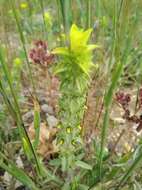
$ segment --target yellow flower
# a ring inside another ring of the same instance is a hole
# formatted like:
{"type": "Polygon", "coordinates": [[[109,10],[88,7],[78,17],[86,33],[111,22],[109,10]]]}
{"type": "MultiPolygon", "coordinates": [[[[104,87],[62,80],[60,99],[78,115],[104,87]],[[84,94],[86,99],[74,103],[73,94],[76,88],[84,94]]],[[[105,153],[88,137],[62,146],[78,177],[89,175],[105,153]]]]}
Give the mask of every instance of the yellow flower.
{"type": "Polygon", "coordinates": [[[24,2],[20,4],[20,8],[23,9],[24,9],[28,8],[28,4],[25,2],[24,2]]]}
{"type": "Polygon", "coordinates": [[[59,142],[60,145],[63,145],[64,143],[64,139],[61,139],[59,142]]]}
{"type": "Polygon", "coordinates": [[[20,63],[22,63],[20,58],[16,57],[18,58],[15,58],[13,62],[14,62],[14,64],[18,66],[22,64],[20,63]]]}
{"type": "Polygon", "coordinates": [[[81,131],[82,127],[79,125],[76,127],[79,128],[81,131]]]}
{"type": "Polygon", "coordinates": [[[71,144],[74,146],[76,146],[76,144],[75,140],[72,140],[71,144]]]}
{"type": "Polygon", "coordinates": [[[61,129],[59,128],[62,128],[61,124],[59,124],[58,123],[57,128],[61,129]]]}

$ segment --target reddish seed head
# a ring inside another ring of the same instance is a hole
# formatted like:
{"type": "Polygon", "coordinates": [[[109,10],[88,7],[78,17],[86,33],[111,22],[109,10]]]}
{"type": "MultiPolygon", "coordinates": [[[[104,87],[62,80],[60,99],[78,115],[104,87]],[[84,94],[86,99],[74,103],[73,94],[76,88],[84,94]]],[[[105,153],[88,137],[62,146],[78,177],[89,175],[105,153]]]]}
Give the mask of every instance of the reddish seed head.
{"type": "Polygon", "coordinates": [[[40,40],[36,41],[34,42],[36,43],[34,43],[37,48],[42,48],[46,50],[47,50],[47,42],[40,40]]]}
{"type": "Polygon", "coordinates": [[[125,99],[127,102],[130,102],[131,100],[130,94],[126,94],[125,99]]]}
{"type": "MultiPolygon", "coordinates": [[[[125,94],[122,92],[117,92],[116,95],[116,100],[122,107],[124,111],[124,113],[123,118],[130,122],[134,122],[133,123],[137,124],[137,126],[136,131],[139,132],[142,130],[142,114],[138,116],[136,115],[135,114],[131,116],[131,114],[128,107],[131,100],[131,98],[130,94],[125,94]]],[[[139,97],[138,95],[139,105],[140,107],[138,108],[142,108],[142,87],[139,91],[139,97]]]]}
{"type": "Polygon", "coordinates": [[[139,91],[139,95],[142,96],[142,87],[139,91]]]}
{"type": "Polygon", "coordinates": [[[131,100],[130,94],[125,94],[122,92],[117,92],[116,95],[116,101],[120,104],[121,104],[123,108],[126,108],[129,104],[131,100]]]}
{"type": "Polygon", "coordinates": [[[54,59],[54,55],[49,52],[47,48],[47,43],[45,41],[39,40],[35,42],[34,41],[35,48],[31,49],[29,53],[29,55],[30,59],[34,62],[32,63],[41,64],[43,66],[47,66],[48,64],[52,63],[54,59]]]}
{"type": "Polygon", "coordinates": [[[130,116],[130,111],[127,109],[126,109],[124,114],[123,117],[124,119],[128,119],[130,116]]]}
{"type": "Polygon", "coordinates": [[[141,108],[142,106],[142,87],[139,91],[139,104],[141,108]]]}

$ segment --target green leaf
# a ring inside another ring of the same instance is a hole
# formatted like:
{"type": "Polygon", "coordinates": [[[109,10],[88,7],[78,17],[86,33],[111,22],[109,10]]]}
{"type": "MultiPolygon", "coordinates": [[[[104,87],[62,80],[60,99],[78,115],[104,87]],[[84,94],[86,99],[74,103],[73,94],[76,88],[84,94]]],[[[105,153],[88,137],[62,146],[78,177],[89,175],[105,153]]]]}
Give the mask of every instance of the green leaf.
{"type": "Polygon", "coordinates": [[[68,183],[65,183],[61,189],[62,190],[71,190],[71,186],[70,183],[66,182],[68,183]]]}
{"type": "Polygon", "coordinates": [[[7,164],[5,164],[2,160],[0,163],[0,167],[1,167],[14,177],[18,180],[24,185],[28,187],[30,189],[35,190],[39,190],[38,188],[32,180],[23,170],[18,168],[15,164],[8,160],[3,154],[3,153],[0,152],[0,157],[6,160],[7,164]]]}
{"type": "Polygon", "coordinates": [[[67,160],[65,156],[64,155],[61,159],[62,170],[63,172],[66,171],[67,167],[67,160]]]}
{"type": "Polygon", "coordinates": [[[39,142],[40,128],[40,110],[38,102],[35,100],[34,101],[34,123],[35,135],[34,148],[37,149],[39,142]]]}
{"type": "Polygon", "coordinates": [[[142,152],[140,152],[140,153],[129,168],[127,170],[120,181],[118,185],[115,189],[116,190],[120,189],[122,185],[123,185],[132,174],[139,164],[141,163],[142,159],[142,152]]]}
{"type": "Polygon", "coordinates": [[[33,155],[30,147],[28,142],[27,142],[26,138],[23,137],[22,139],[23,147],[24,151],[30,161],[33,157],[33,155]]]}
{"type": "Polygon", "coordinates": [[[89,190],[89,186],[83,184],[79,184],[79,188],[78,186],[79,190],[89,190]]]}
{"type": "Polygon", "coordinates": [[[65,55],[69,55],[69,51],[68,48],[64,47],[58,47],[60,48],[56,48],[51,52],[54,54],[65,55]]]}
{"type": "Polygon", "coordinates": [[[59,159],[52,159],[54,160],[50,160],[49,164],[52,166],[54,166],[59,167],[61,164],[61,160],[59,159]]]}
{"type": "Polygon", "coordinates": [[[110,81],[112,81],[108,90],[105,96],[105,112],[103,121],[103,125],[101,133],[101,146],[99,158],[100,176],[101,177],[102,164],[104,151],[106,138],[107,132],[107,130],[109,126],[109,118],[110,108],[112,101],[113,94],[115,89],[117,85],[117,83],[120,77],[123,70],[123,63],[119,62],[118,63],[114,72],[112,76],[112,80],[110,81]]]}
{"type": "Polygon", "coordinates": [[[92,170],[92,166],[82,161],[78,161],[80,160],[76,161],[75,165],[84,169],[88,170],[92,170]]]}

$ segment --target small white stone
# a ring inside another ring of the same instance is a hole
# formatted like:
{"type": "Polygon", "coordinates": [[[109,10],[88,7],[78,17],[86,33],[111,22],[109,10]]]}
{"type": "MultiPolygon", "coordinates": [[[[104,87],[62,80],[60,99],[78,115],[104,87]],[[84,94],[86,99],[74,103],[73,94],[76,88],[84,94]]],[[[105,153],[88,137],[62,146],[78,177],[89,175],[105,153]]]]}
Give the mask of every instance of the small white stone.
{"type": "Polygon", "coordinates": [[[41,110],[45,113],[51,114],[55,113],[53,111],[53,108],[50,106],[46,104],[45,104],[41,106],[41,110]]]}
{"type": "Polygon", "coordinates": [[[47,120],[49,127],[52,127],[50,128],[55,127],[56,127],[58,123],[58,121],[56,117],[51,115],[47,114],[47,120]]]}
{"type": "Polygon", "coordinates": [[[17,164],[19,168],[23,168],[23,166],[24,168],[23,163],[19,155],[16,160],[16,164],[17,164]]]}

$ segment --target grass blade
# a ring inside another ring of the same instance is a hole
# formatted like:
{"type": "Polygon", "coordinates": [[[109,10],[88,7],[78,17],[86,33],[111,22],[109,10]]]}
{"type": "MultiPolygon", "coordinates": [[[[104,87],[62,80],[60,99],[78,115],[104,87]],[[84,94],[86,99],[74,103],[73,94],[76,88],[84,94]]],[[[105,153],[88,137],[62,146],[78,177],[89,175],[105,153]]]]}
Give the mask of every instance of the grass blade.
{"type": "Polygon", "coordinates": [[[24,37],[22,28],[19,20],[17,12],[15,6],[15,0],[13,0],[8,3],[10,3],[12,7],[12,11],[17,25],[18,30],[22,44],[22,45],[26,58],[27,65],[29,73],[29,78],[30,78],[33,89],[34,94],[36,95],[35,85],[34,82],[31,69],[30,63],[29,61],[27,52],[25,43],[25,39],[24,37]]]}
{"type": "Polygon", "coordinates": [[[68,1],[64,0],[59,0],[58,2],[58,6],[60,3],[60,7],[61,11],[60,11],[62,16],[63,24],[65,33],[67,33],[68,32],[72,22],[72,17],[71,4],[71,0],[66,0],[68,1]]]}
{"type": "Polygon", "coordinates": [[[39,2],[41,9],[43,19],[44,31],[44,37],[46,40],[46,31],[47,33],[46,24],[44,11],[44,4],[43,0],[39,0],[39,2]]]}
{"type": "Polygon", "coordinates": [[[1,81],[0,82],[0,93],[1,93],[5,103],[6,104],[9,111],[13,118],[15,118],[15,122],[16,120],[16,113],[7,95],[1,81]]]}
{"type": "Polygon", "coordinates": [[[4,156],[3,153],[0,152],[0,158],[4,159],[5,160],[7,164],[5,164],[5,162],[1,160],[0,163],[0,167],[1,167],[5,170],[10,174],[13,176],[18,180],[24,185],[28,187],[30,189],[35,190],[39,190],[34,183],[30,177],[28,177],[26,173],[21,169],[20,169],[13,163],[4,156]]]}
{"type": "Polygon", "coordinates": [[[91,26],[91,1],[93,0],[89,0],[87,1],[86,2],[87,13],[86,16],[87,14],[86,21],[86,28],[90,28],[91,26]]]}
{"type": "Polygon", "coordinates": [[[116,186],[118,187],[114,189],[116,190],[120,189],[122,185],[126,182],[130,175],[131,175],[138,165],[142,160],[142,152],[141,152],[138,157],[137,157],[133,163],[126,172],[122,178],[118,186],[116,186]]]}
{"type": "MultiPolygon", "coordinates": [[[[16,116],[15,114],[16,118],[16,121],[19,131],[21,139],[22,143],[23,142],[23,138],[25,138],[25,140],[26,140],[29,147],[33,155],[33,157],[35,160],[36,165],[37,169],[37,170],[40,174],[40,168],[37,156],[31,142],[25,127],[23,122],[21,113],[19,105],[17,99],[12,83],[12,78],[11,80],[10,72],[8,68],[4,58],[3,57],[2,52],[2,48],[0,48],[0,63],[1,65],[6,78],[9,86],[10,88],[11,93],[14,101],[14,105],[16,116]]],[[[4,96],[4,91],[3,94],[4,96]]],[[[15,116],[14,119],[15,121],[15,116]]],[[[8,103],[7,105],[9,105],[8,103]]],[[[5,101],[5,98],[4,99],[5,101]]],[[[6,102],[7,104],[7,101],[6,102]]]]}
{"type": "Polygon", "coordinates": [[[34,122],[35,136],[35,140],[33,146],[34,144],[35,151],[37,149],[39,142],[40,128],[40,110],[38,102],[35,100],[34,101],[34,122]]]}
{"type": "Polygon", "coordinates": [[[103,154],[104,152],[105,144],[107,133],[107,131],[109,123],[109,114],[110,108],[112,101],[113,93],[117,85],[117,83],[120,77],[123,70],[123,64],[119,62],[113,74],[112,78],[111,82],[112,81],[107,93],[106,94],[104,103],[105,109],[105,113],[104,117],[102,130],[101,133],[101,147],[99,159],[100,176],[101,179],[102,167],[103,154]]]}

